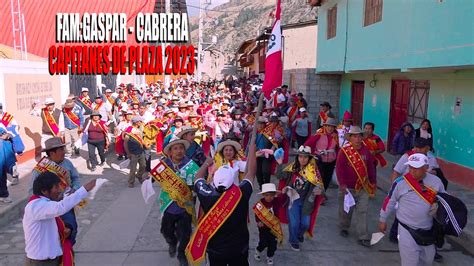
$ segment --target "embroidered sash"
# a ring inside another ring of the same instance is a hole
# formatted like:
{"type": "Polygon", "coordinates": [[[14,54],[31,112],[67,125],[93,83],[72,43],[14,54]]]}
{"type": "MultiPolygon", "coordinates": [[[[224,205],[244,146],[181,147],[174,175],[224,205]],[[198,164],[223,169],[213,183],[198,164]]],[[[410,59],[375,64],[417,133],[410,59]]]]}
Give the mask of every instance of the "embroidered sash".
{"type": "Polygon", "coordinates": [[[125,132],[126,136],[127,135],[135,141],[142,145],[142,147],[145,147],[145,144],[143,138],[136,134],[132,133],[131,134],[131,130],[130,132],[125,132]]]}
{"type": "Polygon", "coordinates": [[[95,105],[94,110],[95,111],[97,111],[102,107],[103,103],[104,102],[100,102],[100,103],[95,105]]]}
{"type": "Polygon", "coordinates": [[[260,220],[263,223],[270,229],[273,235],[277,238],[280,245],[283,241],[283,232],[281,226],[280,220],[266,207],[259,201],[254,205],[253,210],[256,215],[260,220]]]}
{"type": "MultiPolygon", "coordinates": [[[[322,177],[316,164],[316,160],[314,158],[312,159],[311,159],[307,166],[300,170],[298,174],[303,177],[307,180],[312,184],[316,186],[321,185],[319,186],[323,186],[322,177]]],[[[292,162],[283,169],[284,172],[293,172],[293,167],[295,162],[292,162]]]]}
{"type": "Polygon", "coordinates": [[[64,108],[64,110],[63,110],[66,115],[76,126],[80,128],[81,126],[80,122],[80,118],[73,112],[72,113],[73,108],[64,108]]]}
{"type": "Polygon", "coordinates": [[[366,166],[364,161],[359,153],[355,149],[351,143],[349,143],[343,147],[342,150],[350,163],[358,178],[354,189],[358,192],[362,187],[368,193],[370,197],[375,197],[376,186],[370,183],[368,176],[367,166],[366,166]]]}
{"type": "Polygon", "coordinates": [[[42,114],[47,125],[51,132],[54,136],[59,136],[59,127],[52,114],[45,108],[42,110],[42,114]]]}
{"type": "MultiPolygon", "coordinates": [[[[157,165],[151,172],[152,177],[159,183],[162,190],[161,194],[166,193],[165,195],[160,195],[161,209],[163,213],[166,209],[173,201],[177,203],[178,206],[186,210],[187,213],[192,216],[193,222],[195,222],[194,202],[193,201],[192,192],[185,180],[176,173],[164,162],[160,161],[157,165]]],[[[191,178],[195,175],[191,174],[191,178]]]]}
{"type": "Polygon", "coordinates": [[[13,117],[10,113],[6,112],[3,115],[1,120],[0,121],[5,127],[8,127],[13,118],[13,117]]]}
{"type": "Polygon", "coordinates": [[[247,116],[246,119],[247,120],[249,124],[254,124],[255,120],[255,116],[251,114],[247,116]]]}
{"type": "Polygon", "coordinates": [[[407,183],[424,201],[430,205],[432,205],[435,201],[437,192],[433,189],[428,186],[423,186],[427,189],[423,189],[423,188],[419,182],[415,180],[415,179],[410,173],[406,173],[403,177],[407,183]]]}
{"type": "Polygon", "coordinates": [[[36,171],[40,174],[48,171],[53,173],[57,175],[60,179],[61,180],[60,184],[60,188],[64,190],[68,187],[72,186],[71,185],[71,179],[69,170],[48,159],[47,157],[44,157],[40,159],[40,160],[34,168],[34,171],[36,171]]]}
{"type": "Polygon", "coordinates": [[[275,130],[276,126],[268,125],[260,132],[263,136],[264,136],[276,147],[278,147],[278,142],[275,136],[275,130]]]}
{"type": "Polygon", "coordinates": [[[239,187],[233,184],[230,188],[223,193],[214,205],[199,223],[197,228],[190,240],[186,248],[186,255],[191,264],[199,264],[204,258],[209,240],[211,239],[220,228],[227,220],[233,212],[238,204],[242,196],[242,193],[239,187]]]}
{"type": "Polygon", "coordinates": [[[86,97],[88,98],[81,96],[80,95],[79,99],[82,104],[90,109],[92,109],[92,100],[91,102],[90,98],[86,97]]]}
{"type": "MultiPolygon", "coordinates": [[[[60,265],[65,266],[72,266],[74,265],[74,261],[73,246],[70,239],[67,239],[65,233],[65,228],[66,228],[64,223],[60,217],[55,217],[55,220],[60,238],[60,242],[62,247],[63,254],[60,258],[60,265]]],[[[34,200],[40,199],[40,196],[36,195],[32,195],[29,199],[29,203],[30,202],[34,200]]]]}
{"type": "MultiPolygon", "coordinates": [[[[370,151],[376,151],[378,150],[378,146],[375,140],[374,139],[366,138],[363,141],[363,142],[370,151]]],[[[374,156],[377,160],[380,163],[381,167],[385,167],[387,165],[387,161],[385,159],[382,154],[379,153],[374,156]]]]}

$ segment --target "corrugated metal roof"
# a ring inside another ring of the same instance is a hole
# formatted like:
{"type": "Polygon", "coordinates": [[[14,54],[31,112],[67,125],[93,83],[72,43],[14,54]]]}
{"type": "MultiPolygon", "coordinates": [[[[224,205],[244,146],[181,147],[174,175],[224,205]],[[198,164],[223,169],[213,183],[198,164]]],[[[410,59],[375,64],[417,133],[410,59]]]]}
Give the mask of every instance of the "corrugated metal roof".
{"type": "MultiPolygon", "coordinates": [[[[24,15],[27,41],[27,52],[33,54],[43,57],[47,57],[49,47],[56,44],[55,39],[56,21],[56,13],[78,13],[82,14],[86,12],[91,13],[127,13],[127,26],[134,26],[134,19],[137,13],[152,13],[155,5],[155,0],[55,0],[20,0],[21,11],[24,15]]],[[[0,43],[9,46],[13,46],[13,36],[11,6],[11,0],[2,0],[0,7],[0,43]]],[[[128,35],[126,45],[137,45],[134,35],[128,35]]],[[[80,45],[79,43],[74,45],[80,45]]]]}

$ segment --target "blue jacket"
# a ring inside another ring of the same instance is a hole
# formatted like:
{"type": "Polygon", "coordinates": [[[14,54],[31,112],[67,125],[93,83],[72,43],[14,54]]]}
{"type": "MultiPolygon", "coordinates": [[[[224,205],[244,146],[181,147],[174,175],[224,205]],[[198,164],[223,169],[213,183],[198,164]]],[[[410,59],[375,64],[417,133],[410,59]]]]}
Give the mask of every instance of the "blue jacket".
{"type": "Polygon", "coordinates": [[[412,124],[408,122],[405,122],[401,127],[395,136],[392,142],[391,149],[391,151],[399,155],[403,155],[406,152],[412,149],[413,149],[414,145],[415,134],[415,130],[412,124]],[[408,125],[412,128],[412,129],[408,136],[405,136],[404,131],[404,127],[408,125]]]}

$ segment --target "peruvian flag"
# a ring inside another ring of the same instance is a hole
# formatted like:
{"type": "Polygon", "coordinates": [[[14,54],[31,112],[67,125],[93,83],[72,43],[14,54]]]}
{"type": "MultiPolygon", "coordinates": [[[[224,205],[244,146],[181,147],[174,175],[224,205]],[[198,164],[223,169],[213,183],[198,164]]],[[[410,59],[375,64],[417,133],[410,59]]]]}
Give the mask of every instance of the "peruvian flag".
{"type": "Polygon", "coordinates": [[[271,35],[268,41],[268,46],[266,55],[265,66],[265,72],[266,72],[263,86],[262,91],[267,99],[270,99],[271,94],[274,89],[282,85],[282,80],[283,65],[282,60],[281,27],[280,17],[281,11],[281,0],[277,0],[277,7],[275,17],[275,22],[274,22],[271,35]]]}

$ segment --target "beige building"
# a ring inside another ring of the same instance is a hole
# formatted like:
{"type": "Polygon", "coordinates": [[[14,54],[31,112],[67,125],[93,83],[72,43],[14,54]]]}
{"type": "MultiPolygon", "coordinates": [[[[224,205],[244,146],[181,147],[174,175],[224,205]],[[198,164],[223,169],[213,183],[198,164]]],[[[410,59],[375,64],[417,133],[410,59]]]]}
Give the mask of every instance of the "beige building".
{"type": "Polygon", "coordinates": [[[283,66],[284,70],[299,69],[310,68],[315,69],[316,67],[317,33],[317,28],[318,26],[316,20],[302,23],[284,25],[282,28],[283,42],[283,66]]]}

